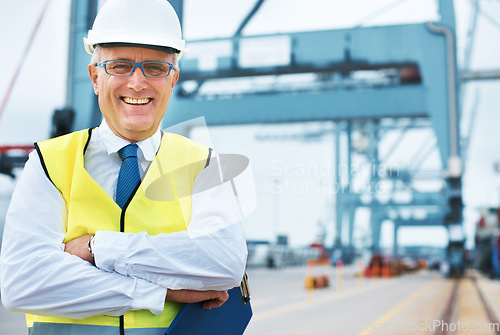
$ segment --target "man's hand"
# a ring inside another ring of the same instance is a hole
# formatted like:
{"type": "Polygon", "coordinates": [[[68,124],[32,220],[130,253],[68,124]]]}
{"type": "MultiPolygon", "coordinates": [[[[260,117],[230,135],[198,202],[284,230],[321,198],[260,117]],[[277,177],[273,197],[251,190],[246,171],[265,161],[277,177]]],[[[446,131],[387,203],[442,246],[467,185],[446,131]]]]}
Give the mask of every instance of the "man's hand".
{"type": "Polygon", "coordinates": [[[92,236],[93,235],[85,235],[74,239],[70,241],[65,244],[65,252],[67,252],[93,264],[94,262],[92,255],[89,251],[88,244],[92,236]]]}
{"type": "Polygon", "coordinates": [[[185,303],[194,303],[203,301],[202,306],[205,310],[206,309],[216,308],[221,306],[228,300],[229,296],[227,291],[206,291],[184,290],[174,290],[168,289],[167,291],[166,300],[168,300],[185,303]]]}

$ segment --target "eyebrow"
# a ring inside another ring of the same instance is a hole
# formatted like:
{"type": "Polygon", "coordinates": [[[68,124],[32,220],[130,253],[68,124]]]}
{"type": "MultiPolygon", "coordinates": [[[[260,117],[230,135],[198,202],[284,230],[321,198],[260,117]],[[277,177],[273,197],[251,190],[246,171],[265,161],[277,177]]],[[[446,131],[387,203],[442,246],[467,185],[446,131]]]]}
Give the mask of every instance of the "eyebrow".
{"type": "Polygon", "coordinates": [[[123,60],[132,62],[136,63],[153,62],[163,62],[172,63],[165,60],[146,60],[142,62],[136,62],[130,58],[129,57],[125,57],[119,58],[121,57],[117,57],[109,60],[123,60]]]}
{"type": "Polygon", "coordinates": [[[119,60],[134,61],[130,58],[128,57],[113,57],[115,58],[110,58],[110,60],[119,60]]]}

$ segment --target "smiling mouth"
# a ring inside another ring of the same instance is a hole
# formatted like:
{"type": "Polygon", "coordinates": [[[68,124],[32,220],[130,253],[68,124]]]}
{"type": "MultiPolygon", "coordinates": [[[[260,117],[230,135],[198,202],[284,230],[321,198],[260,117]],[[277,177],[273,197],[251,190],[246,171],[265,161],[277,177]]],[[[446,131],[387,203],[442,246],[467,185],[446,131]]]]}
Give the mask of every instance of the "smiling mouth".
{"type": "Polygon", "coordinates": [[[130,105],[145,105],[149,103],[152,99],[150,98],[145,98],[137,99],[126,97],[122,97],[121,100],[130,105]]]}

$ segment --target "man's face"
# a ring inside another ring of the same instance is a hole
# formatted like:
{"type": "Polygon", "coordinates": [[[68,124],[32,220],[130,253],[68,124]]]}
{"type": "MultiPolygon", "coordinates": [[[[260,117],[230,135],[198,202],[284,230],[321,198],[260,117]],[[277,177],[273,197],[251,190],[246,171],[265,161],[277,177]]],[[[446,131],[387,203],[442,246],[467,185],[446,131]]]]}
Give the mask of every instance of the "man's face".
{"type": "MultiPolygon", "coordinates": [[[[98,96],[99,106],[104,118],[111,129],[116,135],[131,142],[141,141],[153,135],[156,131],[167,109],[175,85],[179,75],[179,70],[172,70],[167,78],[148,78],[144,76],[140,68],[136,68],[130,77],[121,77],[111,76],[106,73],[103,67],[97,67],[89,64],[89,72],[95,92],[98,96]]],[[[107,48],[100,48],[100,61],[111,60],[129,60],[138,63],[148,61],[160,61],[173,63],[175,56],[162,51],[138,47],[111,47],[107,48]]]]}

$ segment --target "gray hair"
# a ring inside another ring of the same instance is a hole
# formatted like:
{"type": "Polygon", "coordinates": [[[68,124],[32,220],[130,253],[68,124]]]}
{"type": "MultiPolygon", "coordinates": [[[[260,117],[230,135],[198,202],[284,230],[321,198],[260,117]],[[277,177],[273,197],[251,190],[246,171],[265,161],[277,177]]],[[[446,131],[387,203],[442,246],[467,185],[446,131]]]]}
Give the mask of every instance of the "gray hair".
{"type": "MultiPolygon", "coordinates": [[[[100,62],[100,52],[101,46],[97,45],[96,44],[90,63],[90,65],[95,65],[100,62]]],[[[173,53],[174,59],[173,64],[176,69],[180,68],[179,67],[179,53],[173,53]]]]}

